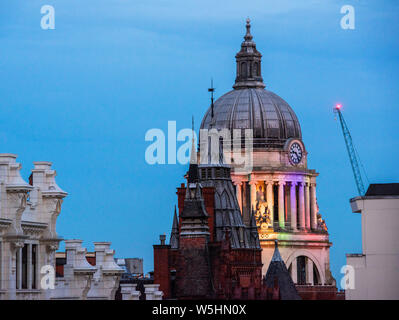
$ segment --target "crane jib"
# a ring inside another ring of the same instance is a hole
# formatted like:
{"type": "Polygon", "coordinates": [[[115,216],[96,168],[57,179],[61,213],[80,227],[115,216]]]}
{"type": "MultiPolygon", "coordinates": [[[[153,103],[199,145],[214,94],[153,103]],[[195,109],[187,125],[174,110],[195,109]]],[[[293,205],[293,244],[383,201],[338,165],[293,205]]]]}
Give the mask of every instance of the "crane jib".
{"type": "Polygon", "coordinates": [[[360,196],[362,196],[365,194],[365,190],[363,182],[361,175],[357,158],[356,154],[351,135],[341,112],[338,107],[334,109],[338,114],[343,134],[347,150],[355,180],[358,191],[360,196]]]}

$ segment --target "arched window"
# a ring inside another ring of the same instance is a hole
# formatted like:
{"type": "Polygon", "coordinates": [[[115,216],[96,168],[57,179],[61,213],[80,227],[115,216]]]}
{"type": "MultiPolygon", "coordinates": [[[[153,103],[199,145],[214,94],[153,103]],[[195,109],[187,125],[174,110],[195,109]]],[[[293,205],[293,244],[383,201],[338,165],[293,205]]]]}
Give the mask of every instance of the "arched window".
{"type": "Polygon", "coordinates": [[[302,285],[310,284],[311,285],[316,285],[321,284],[321,278],[319,272],[315,263],[309,257],[303,256],[298,256],[296,259],[296,269],[297,270],[292,270],[292,263],[289,268],[291,275],[296,271],[297,279],[297,284],[302,285]]]}
{"type": "Polygon", "coordinates": [[[247,77],[247,66],[246,62],[242,62],[241,65],[241,76],[245,78],[247,77]]]}
{"type": "Polygon", "coordinates": [[[300,256],[298,257],[297,258],[297,284],[304,285],[306,284],[306,257],[304,256],[300,256]]]}
{"type": "Polygon", "coordinates": [[[259,67],[257,62],[255,62],[254,65],[254,76],[259,76],[259,67]]]}

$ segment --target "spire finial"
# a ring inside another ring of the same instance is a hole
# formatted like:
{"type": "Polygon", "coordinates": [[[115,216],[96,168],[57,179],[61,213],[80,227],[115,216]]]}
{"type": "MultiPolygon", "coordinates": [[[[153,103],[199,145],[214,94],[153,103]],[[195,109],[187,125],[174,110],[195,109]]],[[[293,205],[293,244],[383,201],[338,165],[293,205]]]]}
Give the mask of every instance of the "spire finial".
{"type": "Polygon", "coordinates": [[[252,36],[250,30],[251,26],[250,22],[250,18],[248,17],[246,20],[246,34],[244,38],[247,41],[251,41],[253,37],[252,36]]]}
{"type": "Polygon", "coordinates": [[[177,215],[176,205],[175,204],[173,222],[172,227],[169,245],[170,243],[171,248],[175,249],[179,247],[179,225],[177,215]]]}
{"type": "Polygon", "coordinates": [[[278,241],[279,240],[275,239],[275,248],[274,253],[272,258],[272,262],[277,261],[283,261],[278,248],[278,241]]]}
{"type": "Polygon", "coordinates": [[[197,160],[195,144],[195,139],[194,122],[194,116],[192,116],[192,145],[190,159],[190,164],[197,164],[197,160]]]}

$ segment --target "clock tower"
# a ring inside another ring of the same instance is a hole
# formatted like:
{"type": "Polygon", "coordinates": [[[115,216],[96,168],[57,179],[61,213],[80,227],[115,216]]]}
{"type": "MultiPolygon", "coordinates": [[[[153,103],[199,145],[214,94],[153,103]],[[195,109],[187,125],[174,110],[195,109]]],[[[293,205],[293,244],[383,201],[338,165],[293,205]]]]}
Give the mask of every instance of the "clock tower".
{"type": "MultiPolygon", "coordinates": [[[[251,26],[248,18],[246,25],[246,33],[240,49],[236,56],[236,78],[233,90],[228,92],[215,101],[204,115],[200,129],[235,130],[252,129],[252,170],[244,173],[236,169],[233,160],[231,174],[235,189],[237,201],[242,213],[244,223],[249,224],[254,213],[262,251],[263,274],[265,274],[273,255],[275,239],[279,241],[279,250],[295,284],[299,287],[318,286],[328,286],[335,287],[335,280],[330,272],[329,251],[331,245],[326,225],[320,214],[317,202],[316,184],[317,172],[307,166],[308,153],[302,137],[300,124],[295,113],[288,103],[272,91],[267,90],[262,77],[261,54],[257,49],[250,30],[251,26]]],[[[225,158],[235,156],[233,152],[224,156],[225,158]]],[[[232,135],[232,143],[237,143],[232,135]]],[[[204,147],[201,140],[200,148],[204,147]]]]}

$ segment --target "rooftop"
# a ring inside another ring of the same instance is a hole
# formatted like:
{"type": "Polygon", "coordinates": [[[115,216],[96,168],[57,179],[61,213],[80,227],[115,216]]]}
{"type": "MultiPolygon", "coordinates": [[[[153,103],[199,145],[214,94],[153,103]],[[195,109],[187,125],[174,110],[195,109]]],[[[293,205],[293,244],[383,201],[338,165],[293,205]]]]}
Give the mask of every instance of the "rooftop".
{"type": "Polygon", "coordinates": [[[399,183],[387,183],[385,184],[370,184],[365,196],[399,196],[399,183]]]}

